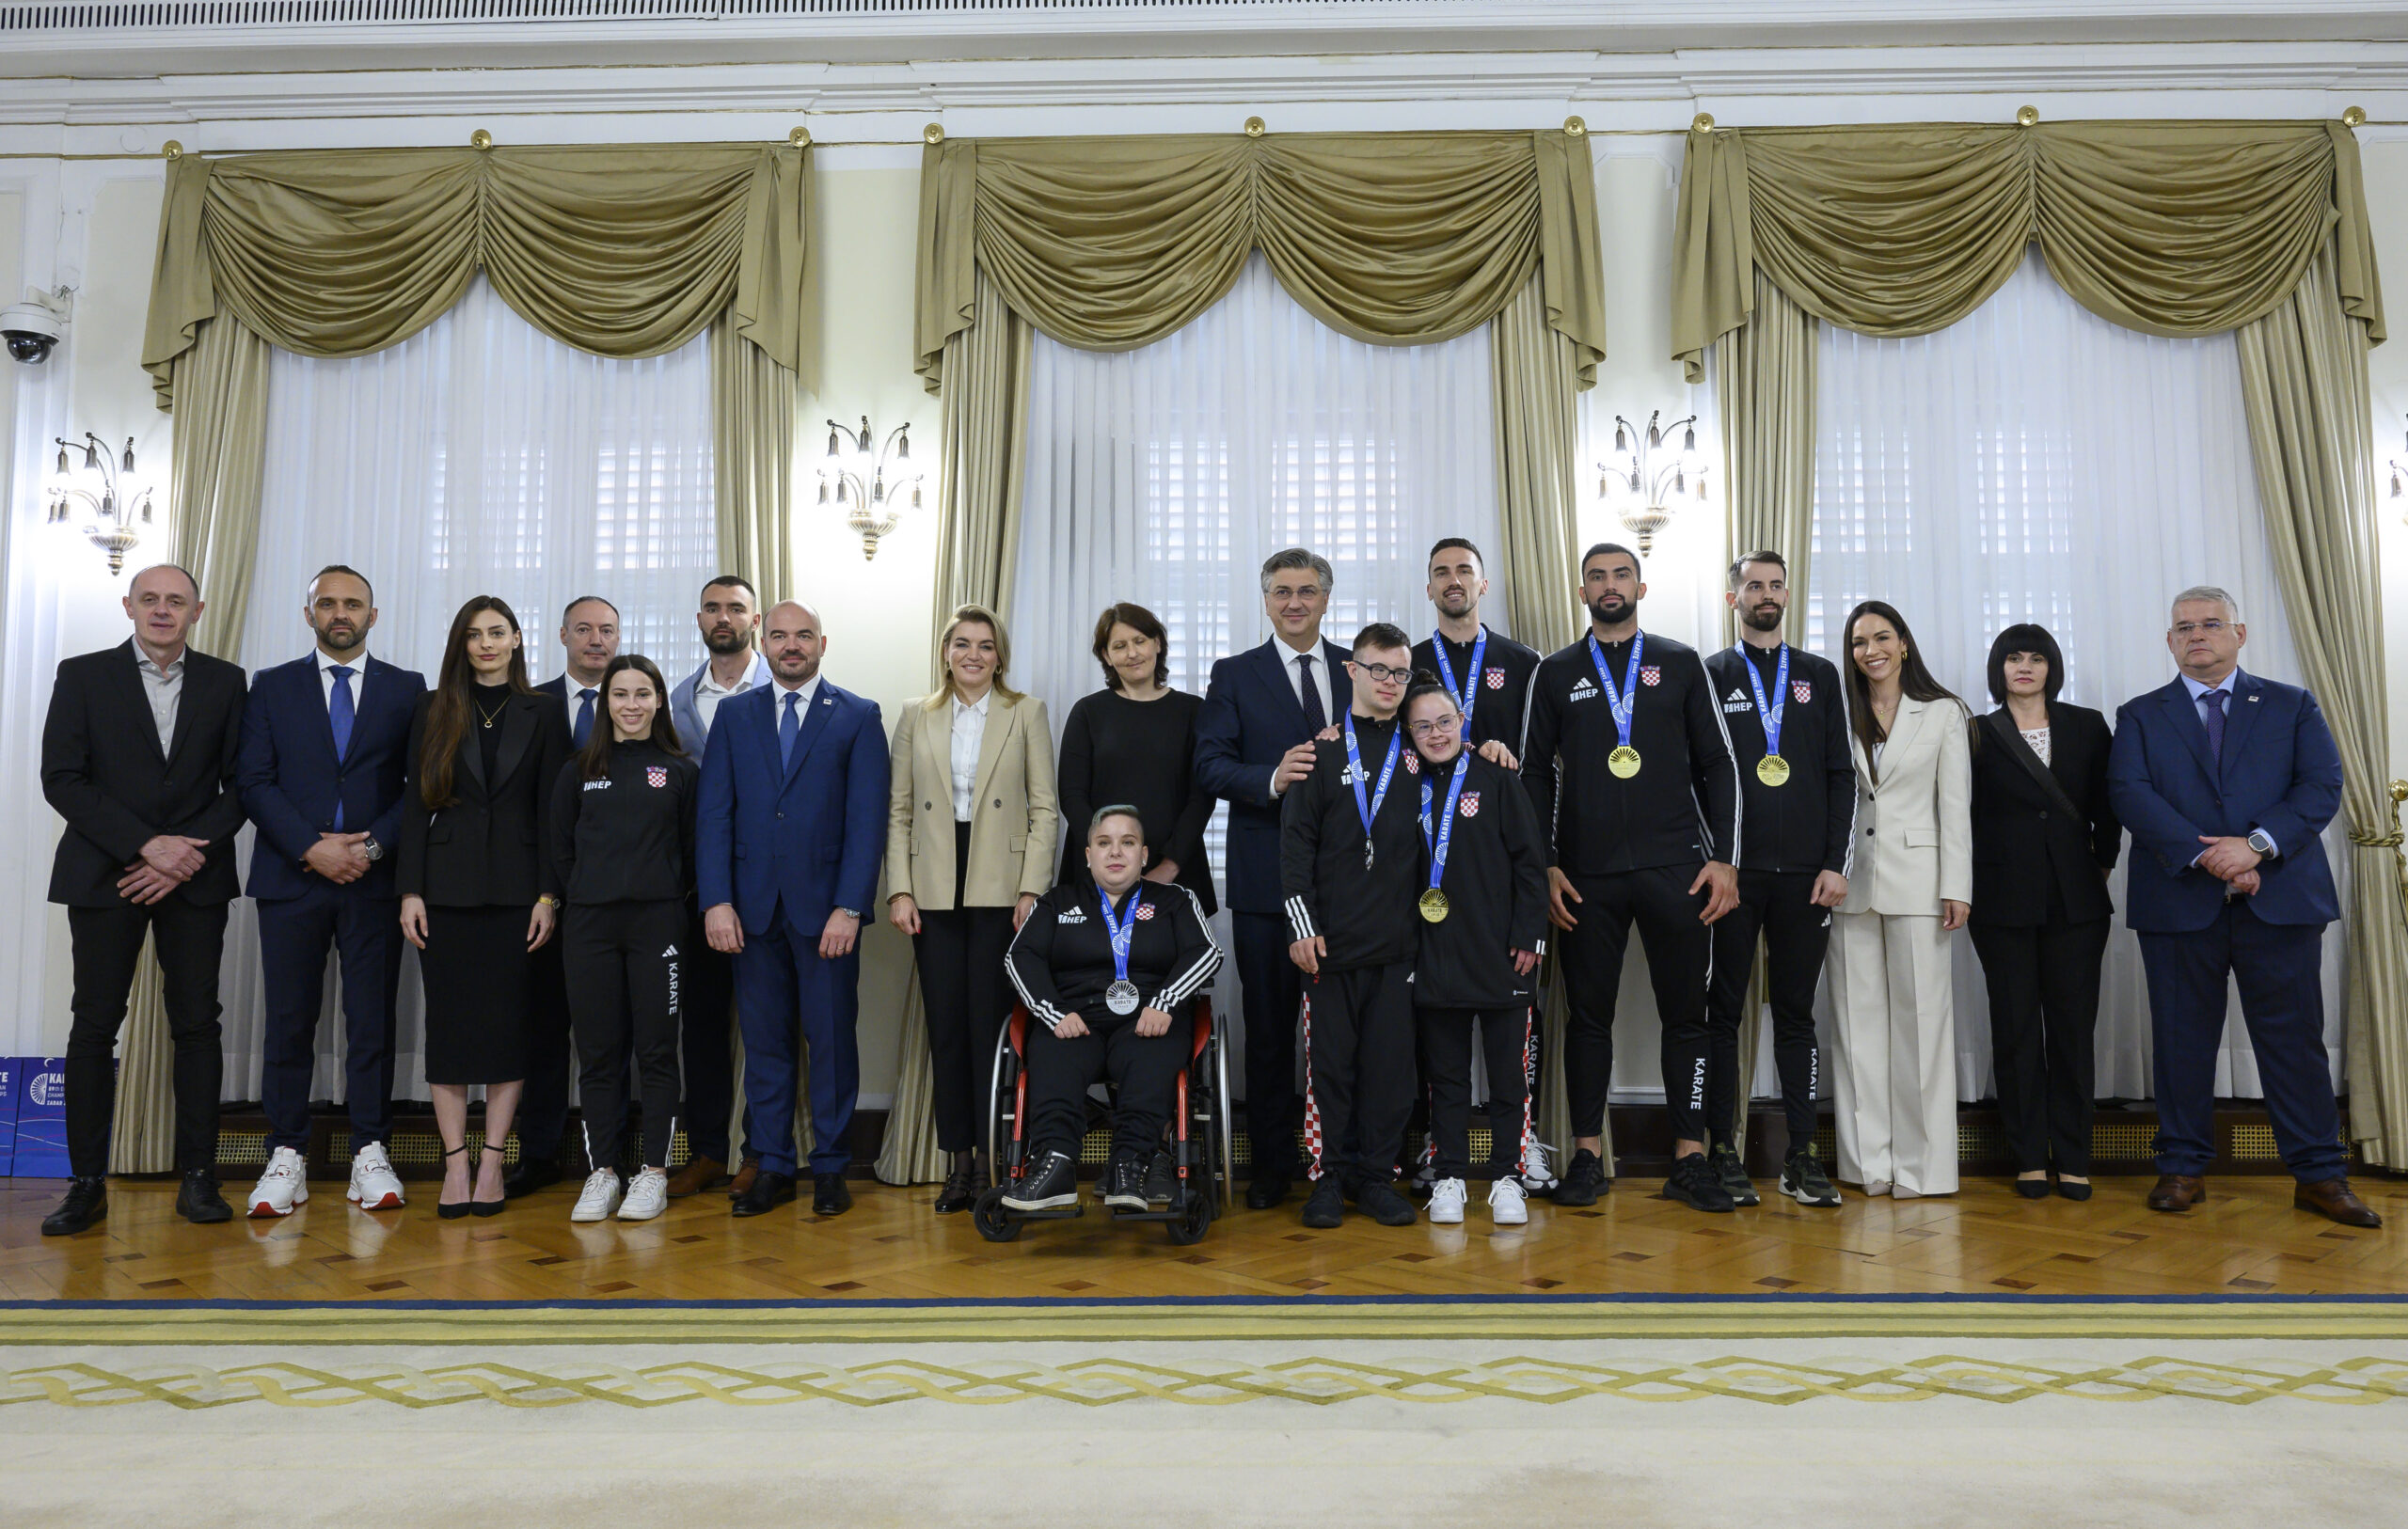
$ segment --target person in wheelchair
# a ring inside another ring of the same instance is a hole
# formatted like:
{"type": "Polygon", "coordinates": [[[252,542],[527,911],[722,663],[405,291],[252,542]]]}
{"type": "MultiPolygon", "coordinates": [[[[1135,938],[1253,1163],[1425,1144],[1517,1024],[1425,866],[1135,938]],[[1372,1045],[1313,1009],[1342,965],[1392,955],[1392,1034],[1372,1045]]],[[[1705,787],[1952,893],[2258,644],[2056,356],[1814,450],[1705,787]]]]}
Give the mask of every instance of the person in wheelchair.
{"type": "Polygon", "coordinates": [[[1029,1168],[1001,1204],[1025,1213],[1077,1204],[1077,1151],[1085,1130],[1085,1097],[1090,1085],[1108,1074],[1114,1088],[1114,1145],[1104,1182],[1106,1206],[1141,1211],[1171,1202],[1173,1166],[1162,1142],[1190,1044],[1187,1011],[1223,959],[1194,893],[1177,884],[1146,881],[1146,830],[1135,808],[1117,804],[1097,810],[1086,828],[1085,855],[1094,886],[1061,884],[1040,898],[1014,938],[1006,956],[1006,971],[1031,1018],[1026,1057],[1029,1168]]]}

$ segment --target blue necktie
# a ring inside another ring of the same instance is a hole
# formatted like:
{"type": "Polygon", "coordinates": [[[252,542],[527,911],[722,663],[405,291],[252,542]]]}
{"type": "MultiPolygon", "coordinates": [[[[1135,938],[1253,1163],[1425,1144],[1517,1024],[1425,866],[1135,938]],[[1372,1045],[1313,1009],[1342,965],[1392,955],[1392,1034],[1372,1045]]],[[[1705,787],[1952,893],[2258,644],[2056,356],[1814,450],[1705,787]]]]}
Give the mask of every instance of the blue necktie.
{"type": "Polygon", "coordinates": [[[578,690],[579,703],[572,727],[573,745],[581,750],[590,739],[594,720],[596,692],[593,687],[578,690]]]}
{"type": "Polygon", "coordinates": [[[795,745],[799,736],[800,723],[797,707],[801,698],[800,692],[789,691],[784,698],[784,709],[779,727],[782,767],[790,767],[795,745]]]}
{"type": "MultiPolygon", "coordinates": [[[[335,749],[339,761],[346,757],[355,721],[355,702],[350,682],[355,671],[350,666],[335,666],[328,670],[334,680],[329,701],[329,717],[335,749]]],[[[343,812],[339,792],[334,817],[334,829],[339,832],[344,830],[343,812]]]]}
{"type": "Polygon", "coordinates": [[[2201,698],[2206,707],[2203,717],[2212,757],[2220,766],[2226,721],[2225,707],[2227,692],[2220,687],[2204,693],[2201,698]]]}

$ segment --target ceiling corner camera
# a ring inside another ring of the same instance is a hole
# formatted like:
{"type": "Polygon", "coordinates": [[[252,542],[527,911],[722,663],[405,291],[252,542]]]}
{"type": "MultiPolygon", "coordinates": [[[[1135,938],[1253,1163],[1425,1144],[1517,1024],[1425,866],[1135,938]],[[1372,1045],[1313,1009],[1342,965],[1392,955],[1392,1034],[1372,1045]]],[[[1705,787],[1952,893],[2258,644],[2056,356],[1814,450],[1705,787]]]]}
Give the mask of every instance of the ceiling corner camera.
{"type": "Polygon", "coordinates": [[[4,339],[10,358],[24,365],[41,365],[49,359],[65,329],[70,300],[67,293],[29,292],[27,302],[0,308],[0,339],[4,339]]]}

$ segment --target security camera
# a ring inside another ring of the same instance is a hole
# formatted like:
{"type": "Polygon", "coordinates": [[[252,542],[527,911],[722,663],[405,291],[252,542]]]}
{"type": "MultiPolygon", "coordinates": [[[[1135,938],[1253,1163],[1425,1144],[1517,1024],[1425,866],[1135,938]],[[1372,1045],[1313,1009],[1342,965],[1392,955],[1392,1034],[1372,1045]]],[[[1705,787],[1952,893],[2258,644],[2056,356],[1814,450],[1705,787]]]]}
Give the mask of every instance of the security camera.
{"type": "Polygon", "coordinates": [[[0,309],[0,339],[4,337],[10,358],[24,365],[41,365],[51,356],[65,328],[63,315],[50,302],[35,301],[0,309]]]}

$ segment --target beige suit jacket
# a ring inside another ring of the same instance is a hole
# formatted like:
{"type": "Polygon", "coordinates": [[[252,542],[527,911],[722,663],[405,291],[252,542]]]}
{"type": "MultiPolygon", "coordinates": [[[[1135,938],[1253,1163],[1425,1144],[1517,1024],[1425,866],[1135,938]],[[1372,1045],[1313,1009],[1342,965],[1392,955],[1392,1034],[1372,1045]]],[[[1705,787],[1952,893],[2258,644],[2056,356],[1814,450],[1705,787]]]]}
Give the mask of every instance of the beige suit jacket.
{"type": "Polygon", "coordinates": [[[1904,699],[1882,752],[1877,781],[1861,743],[1851,732],[1851,748],[1858,778],[1857,843],[1848,895],[1841,912],[1940,917],[1942,900],[1971,903],[1972,882],[1970,812],[1970,753],[1966,710],[1955,701],[1904,699]]]}
{"type": "MultiPolygon", "coordinates": [[[[1043,701],[1026,695],[1014,700],[993,692],[981,741],[971,827],[966,906],[1011,906],[1022,894],[1040,895],[1051,888],[1056,864],[1059,827],[1052,735],[1043,701]]],[[[889,898],[910,894],[922,909],[949,910],[955,906],[955,822],[950,756],[952,710],[948,701],[930,710],[922,698],[902,706],[893,742],[889,826],[885,867],[889,898]]]]}

